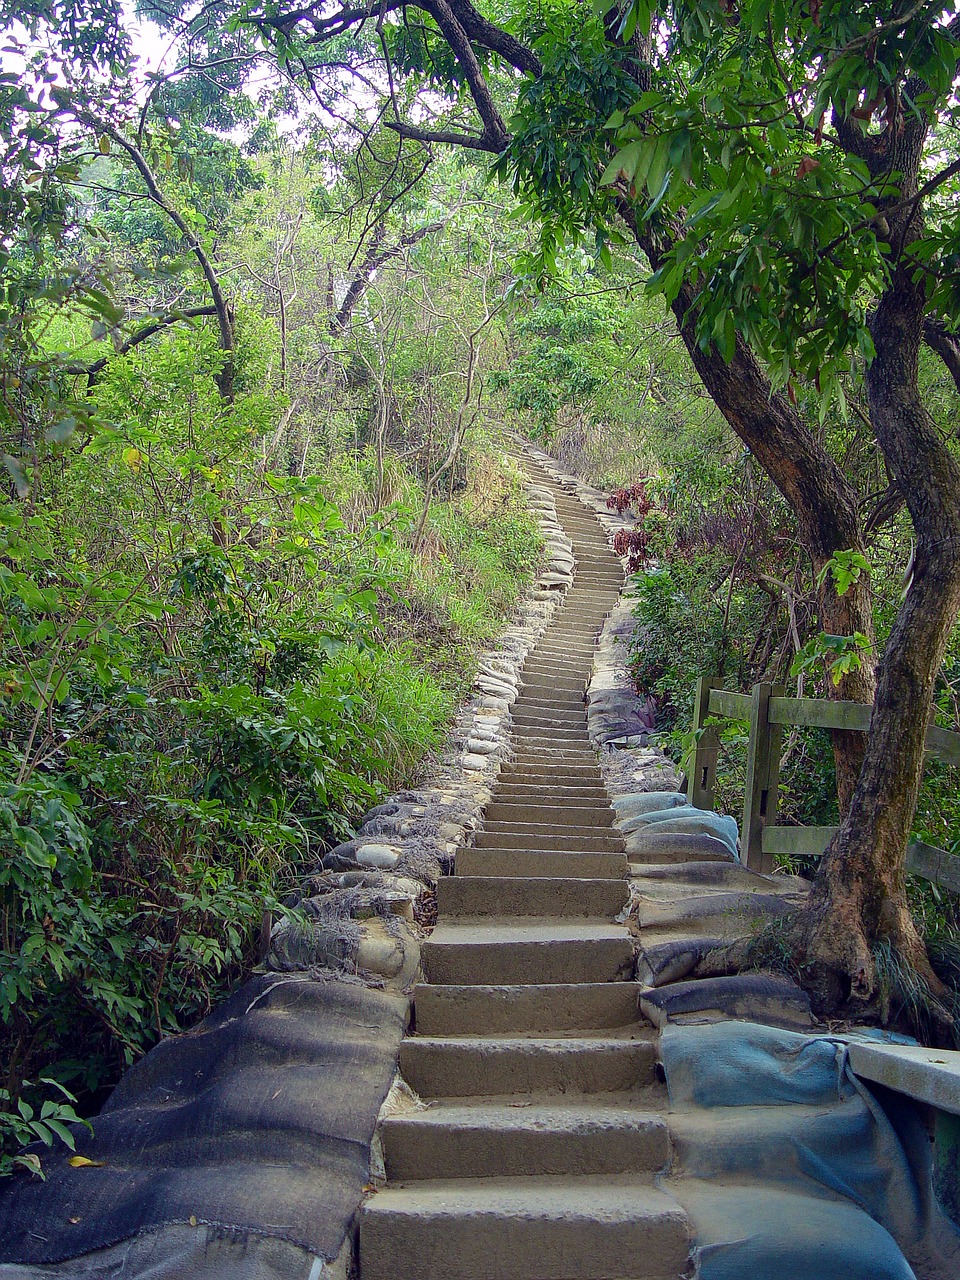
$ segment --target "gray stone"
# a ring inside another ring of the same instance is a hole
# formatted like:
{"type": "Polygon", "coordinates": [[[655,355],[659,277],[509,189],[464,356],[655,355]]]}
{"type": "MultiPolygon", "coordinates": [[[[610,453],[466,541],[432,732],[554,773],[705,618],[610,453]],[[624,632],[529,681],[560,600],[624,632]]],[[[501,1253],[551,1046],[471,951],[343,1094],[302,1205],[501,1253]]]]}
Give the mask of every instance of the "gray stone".
{"type": "Polygon", "coordinates": [[[389,870],[396,866],[400,857],[400,850],[394,846],[377,843],[366,843],[357,848],[354,855],[356,862],[361,866],[389,870]]]}

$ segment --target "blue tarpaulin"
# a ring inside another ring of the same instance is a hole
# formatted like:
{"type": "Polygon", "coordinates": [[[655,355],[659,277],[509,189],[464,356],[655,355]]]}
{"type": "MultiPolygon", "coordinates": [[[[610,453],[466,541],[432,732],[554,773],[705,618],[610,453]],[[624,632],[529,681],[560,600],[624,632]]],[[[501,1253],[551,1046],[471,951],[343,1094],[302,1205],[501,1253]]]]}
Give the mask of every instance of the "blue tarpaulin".
{"type": "Polygon", "coordinates": [[[844,1041],[729,1020],[700,1026],[667,1026],[662,1037],[662,1057],[671,1104],[670,1124],[675,1146],[674,1170],[667,1185],[688,1211],[694,1227],[701,1280],[929,1280],[956,1277],[960,1236],[938,1212],[929,1190],[929,1172],[920,1157],[930,1144],[903,1136],[920,1121],[901,1116],[896,1126],[874,1095],[850,1072],[844,1041]]]}

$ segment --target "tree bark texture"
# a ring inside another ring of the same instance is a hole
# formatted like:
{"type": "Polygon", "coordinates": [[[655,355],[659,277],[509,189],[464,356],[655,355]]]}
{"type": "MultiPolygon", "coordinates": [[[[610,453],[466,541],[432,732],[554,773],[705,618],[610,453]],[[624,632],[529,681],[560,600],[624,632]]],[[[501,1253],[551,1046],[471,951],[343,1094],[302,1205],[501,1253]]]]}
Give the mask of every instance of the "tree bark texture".
{"type": "Polygon", "coordinates": [[[848,998],[866,1001],[876,990],[876,970],[872,944],[885,939],[935,990],[939,988],[907,904],[904,861],[924,767],[924,745],[938,672],[960,609],[960,466],[940,436],[919,391],[919,350],[930,329],[926,323],[923,284],[914,280],[915,268],[901,257],[902,247],[917,238],[921,227],[918,202],[901,203],[915,193],[924,126],[912,122],[899,133],[891,129],[893,156],[868,154],[868,160],[896,167],[902,174],[900,215],[893,223],[890,281],[870,321],[876,355],[865,376],[872,424],[892,479],[907,503],[917,540],[912,581],[884,652],[861,773],[846,818],[823,858],[801,933],[808,984],[822,1008],[829,1009],[848,998]]]}
{"type": "MultiPolygon", "coordinates": [[[[787,398],[774,392],[756,357],[738,336],[734,357],[728,364],[713,347],[704,351],[697,338],[696,289],[684,284],[672,306],[681,336],[699,377],[722,415],[776,486],[798,520],[800,536],[816,577],[837,550],[865,550],[856,491],[787,398]]],[[[829,574],[818,590],[818,612],[823,629],[833,635],[863,634],[873,642],[872,592],[863,577],[842,596],[837,595],[829,574]]],[[[865,745],[862,733],[838,730],[831,733],[841,815],[848,809],[862,764],[865,745]]],[[[825,681],[825,695],[841,700],[872,702],[876,688],[874,660],[867,654],[860,668],[845,675],[837,687],[825,681]]],[[[636,220],[627,209],[627,220],[655,270],[663,259],[663,250],[650,235],[640,231],[636,220]]]]}

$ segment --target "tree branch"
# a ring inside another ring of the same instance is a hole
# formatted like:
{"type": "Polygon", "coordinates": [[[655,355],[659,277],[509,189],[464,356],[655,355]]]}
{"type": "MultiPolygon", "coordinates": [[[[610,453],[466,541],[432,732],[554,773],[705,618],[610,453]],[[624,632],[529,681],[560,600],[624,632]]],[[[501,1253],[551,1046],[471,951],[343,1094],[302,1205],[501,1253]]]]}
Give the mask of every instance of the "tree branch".
{"type": "Polygon", "coordinates": [[[132,334],[112,353],[89,364],[71,364],[64,367],[64,372],[71,375],[85,375],[93,378],[105,368],[110,359],[123,355],[140,343],[165,328],[184,320],[207,316],[216,316],[217,312],[214,304],[182,309],[159,318],[146,325],[132,334]]]}
{"type": "Polygon", "coordinates": [[[468,36],[448,0],[419,0],[418,7],[422,7],[433,16],[462,69],[479,115],[483,123],[482,139],[489,145],[483,149],[502,151],[509,141],[509,136],[468,36]]]}
{"type": "Polygon", "coordinates": [[[521,71],[537,77],[542,74],[542,64],[535,54],[506,31],[492,23],[476,10],[469,0],[450,0],[450,7],[469,39],[495,53],[510,65],[521,71]]]}
{"type": "Polygon", "coordinates": [[[206,280],[213,302],[220,332],[221,347],[227,355],[227,362],[218,384],[225,398],[231,398],[234,341],[231,315],[216,272],[199,239],[176,208],[167,201],[151,168],[138,146],[115,127],[104,122],[72,102],[68,108],[79,122],[112,140],[129,156],[144,182],[150,199],[167,215],[184,237],[206,280]]]}
{"type": "Polygon", "coordinates": [[[387,249],[380,249],[385,233],[385,227],[381,223],[359,270],[351,282],[340,308],[330,321],[330,328],[333,333],[341,333],[347,326],[354,310],[376,271],[388,262],[402,253],[403,249],[411,246],[429,234],[443,229],[445,223],[435,222],[409,233],[387,249]]]}
{"type": "Polygon", "coordinates": [[[484,136],[464,134],[448,131],[430,131],[398,121],[384,121],[385,127],[393,130],[402,138],[414,141],[459,146],[498,155],[502,147],[496,145],[484,136]]]}
{"type": "Polygon", "coordinates": [[[931,349],[939,355],[951,375],[958,390],[960,390],[960,338],[948,330],[945,322],[940,317],[926,316],[923,325],[923,341],[931,349]]]}

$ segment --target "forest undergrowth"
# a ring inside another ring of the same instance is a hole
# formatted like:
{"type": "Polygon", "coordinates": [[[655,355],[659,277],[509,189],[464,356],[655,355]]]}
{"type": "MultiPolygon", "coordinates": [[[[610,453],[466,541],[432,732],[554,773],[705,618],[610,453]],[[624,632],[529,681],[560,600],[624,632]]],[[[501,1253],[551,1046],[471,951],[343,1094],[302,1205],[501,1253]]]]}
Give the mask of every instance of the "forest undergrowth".
{"type": "Polygon", "coordinates": [[[181,104],[184,126],[175,139],[160,130],[150,150],[169,209],[142,199],[143,175],[105,145],[79,158],[52,192],[24,184],[3,262],[15,308],[0,308],[0,444],[6,476],[0,511],[0,1173],[41,1167],[23,1143],[70,1141],[69,1121],[94,1113],[122,1072],[160,1039],[194,1026],[263,956],[267,923],[328,848],[350,836],[364,813],[426,766],[471,685],[478,654],[509,618],[542,558],[542,540],[481,394],[491,317],[491,248],[476,241],[466,271],[459,243],[473,235],[474,204],[455,222],[464,178],[452,172],[444,198],[450,243],[441,254],[410,226],[439,229],[416,201],[378,200],[392,158],[340,156],[341,176],[278,143],[253,157],[209,131],[181,104]],[[233,269],[228,340],[204,298],[206,276],[190,260],[193,239],[217,271],[233,269]]]}

